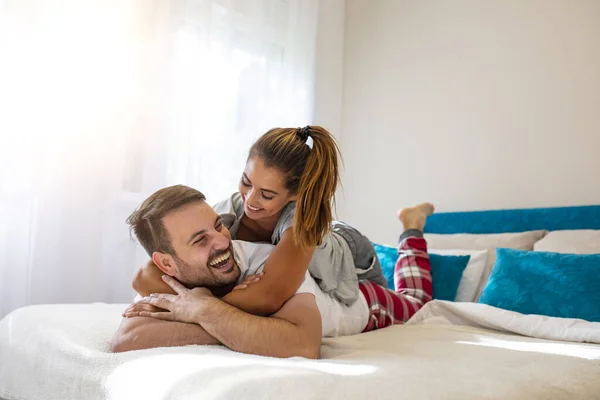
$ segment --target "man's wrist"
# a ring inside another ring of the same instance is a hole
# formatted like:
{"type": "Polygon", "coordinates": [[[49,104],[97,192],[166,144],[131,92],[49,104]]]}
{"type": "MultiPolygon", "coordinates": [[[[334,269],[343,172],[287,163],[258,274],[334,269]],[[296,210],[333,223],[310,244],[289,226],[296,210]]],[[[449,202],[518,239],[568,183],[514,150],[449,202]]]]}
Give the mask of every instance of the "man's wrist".
{"type": "Polygon", "coordinates": [[[197,316],[198,314],[198,319],[197,323],[201,325],[204,322],[211,320],[219,305],[222,301],[215,297],[211,296],[206,296],[199,302],[199,306],[197,316]]]}

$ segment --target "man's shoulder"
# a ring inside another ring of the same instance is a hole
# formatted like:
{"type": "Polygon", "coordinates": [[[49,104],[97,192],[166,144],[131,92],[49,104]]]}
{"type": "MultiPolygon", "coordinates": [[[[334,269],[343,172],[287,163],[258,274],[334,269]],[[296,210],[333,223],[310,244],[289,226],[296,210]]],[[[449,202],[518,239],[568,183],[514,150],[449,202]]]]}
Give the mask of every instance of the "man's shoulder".
{"type": "Polygon", "coordinates": [[[248,256],[252,256],[256,254],[264,254],[262,253],[268,254],[272,251],[275,246],[269,243],[261,242],[259,243],[255,242],[251,242],[239,240],[232,240],[232,244],[234,248],[234,251],[238,251],[247,255],[248,256]]]}
{"type": "Polygon", "coordinates": [[[238,240],[232,240],[232,245],[235,259],[241,270],[242,274],[248,273],[249,274],[254,274],[262,271],[265,263],[275,246],[268,243],[257,243],[238,240]]]}

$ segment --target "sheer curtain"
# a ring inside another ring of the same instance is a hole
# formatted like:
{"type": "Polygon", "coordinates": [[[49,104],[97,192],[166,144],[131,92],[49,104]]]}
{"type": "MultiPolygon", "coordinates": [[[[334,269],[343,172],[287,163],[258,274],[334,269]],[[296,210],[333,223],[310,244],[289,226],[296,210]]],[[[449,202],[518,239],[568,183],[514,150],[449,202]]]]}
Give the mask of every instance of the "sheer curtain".
{"type": "Polygon", "coordinates": [[[143,199],[158,188],[181,182],[203,191],[213,203],[235,191],[251,143],[271,126],[303,126],[312,120],[315,42],[318,0],[126,0],[66,0],[60,1],[0,0],[0,318],[17,307],[38,303],[127,302],[132,298],[131,279],[134,272],[148,257],[130,237],[124,220],[143,199]]]}

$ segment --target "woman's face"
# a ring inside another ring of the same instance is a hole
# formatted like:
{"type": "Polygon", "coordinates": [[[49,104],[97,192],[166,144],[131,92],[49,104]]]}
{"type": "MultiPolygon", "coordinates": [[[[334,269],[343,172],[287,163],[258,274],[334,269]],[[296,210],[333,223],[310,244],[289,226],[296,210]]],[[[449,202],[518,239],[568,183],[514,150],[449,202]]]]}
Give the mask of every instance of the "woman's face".
{"type": "Polygon", "coordinates": [[[285,175],[279,170],[275,168],[266,167],[262,159],[255,155],[248,160],[241,178],[239,188],[244,204],[244,210],[247,217],[253,220],[260,220],[279,215],[279,214],[288,203],[296,199],[285,186],[285,175]]]}

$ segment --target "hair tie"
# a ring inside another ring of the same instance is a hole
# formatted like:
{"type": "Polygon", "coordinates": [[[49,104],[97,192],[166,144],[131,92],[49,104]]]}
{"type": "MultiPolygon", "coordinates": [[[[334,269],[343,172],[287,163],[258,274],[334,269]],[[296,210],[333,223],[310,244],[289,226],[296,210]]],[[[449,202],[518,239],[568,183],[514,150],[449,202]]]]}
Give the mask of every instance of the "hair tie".
{"type": "Polygon", "coordinates": [[[310,135],[310,126],[306,125],[308,126],[306,126],[302,128],[297,128],[296,136],[303,142],[306,143],[307,140],[310,135]]]}

